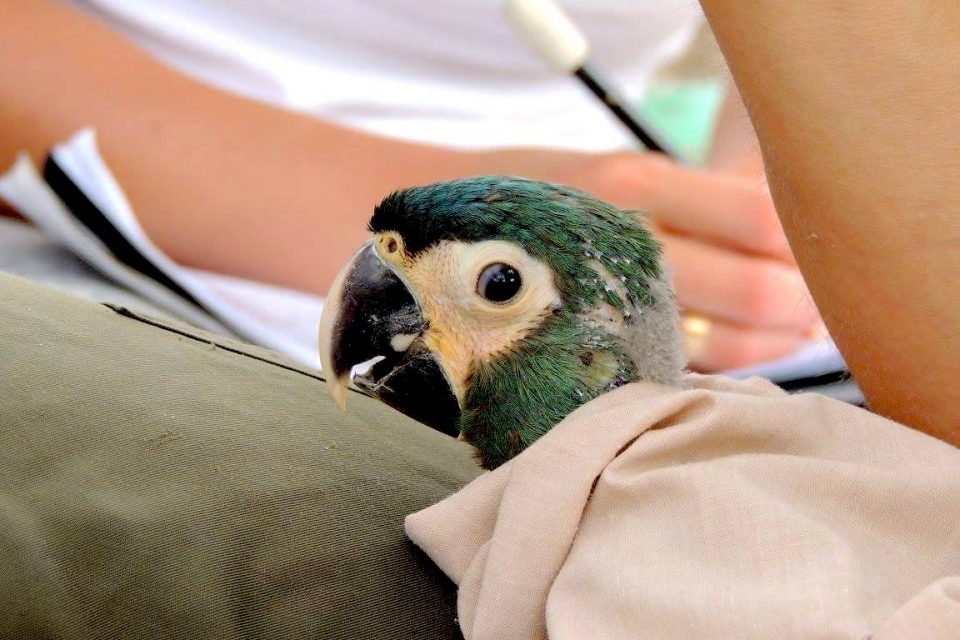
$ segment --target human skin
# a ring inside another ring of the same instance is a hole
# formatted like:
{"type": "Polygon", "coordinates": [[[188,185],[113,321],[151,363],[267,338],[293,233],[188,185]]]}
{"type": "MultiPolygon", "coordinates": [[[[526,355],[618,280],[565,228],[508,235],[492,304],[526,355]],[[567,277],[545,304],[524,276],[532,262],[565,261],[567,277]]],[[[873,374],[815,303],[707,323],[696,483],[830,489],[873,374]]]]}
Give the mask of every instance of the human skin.
{"type": "MultiPolygon", "coordinates": [[[[752,363],[786,354],[806,338],[817,316],[782,233],[769,195],[756,174],[684,169],[654,154],[632,153],[589,154],[528,149],[464,152],[378,137],[234,95],[196,81],[155,60],[114,31],[70,5],[49,0],[0,0],[0,166],[6,167],[25,148],[39,161],[52,144],[87,126],[95,127],[102,153],[119,180],[151,239],[178,263],[323,294],[339,269],[366,236],[366,223],[374,204],[394,188],[477,174],[504,173],[570,184],[626,207],[652,211],[651,224],[665,246],[682,308],[712,319],[710,337],[692,357],[694,367],[709,370],[752,363]]],[[[750,154],[743,151],[726,155],[733,163],[750,154]]]]}
{"type": "Polygon", "coordinates": [[[956,123],[960,98],[960,5],[954,0],[869,1],[700,0],[757,131],[774,200],[796,258],[825,321],[874,410],[954,444],[960,444],[960,126],[956,123]]]}

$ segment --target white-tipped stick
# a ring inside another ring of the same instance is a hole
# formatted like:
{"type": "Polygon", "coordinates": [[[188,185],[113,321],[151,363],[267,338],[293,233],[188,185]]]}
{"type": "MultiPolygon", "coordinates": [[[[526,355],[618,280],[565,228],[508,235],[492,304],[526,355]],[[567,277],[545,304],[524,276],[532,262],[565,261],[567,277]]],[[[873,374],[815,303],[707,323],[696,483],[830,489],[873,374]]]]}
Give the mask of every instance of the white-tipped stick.
{"type": "Polygon", "coordinates": [[[628,128],[641,144],[651,151],[662,153],[679,162],[683,162],[683,156],[648,125],[624,103],[588,65],[589,45],[585,37],[560,7],[551,0],[503,0],[508,19],[533,50],[558,72],[573,75],[595,95],[602,106],[607,109],[628,128]]]}
{"type": "Polygon", "coordinates": [[[526,40],[531,48],[535,51],[557,71],[564,73],[572,73],[585,64],[589,54],[589,45],[583,34],[561,9],[550,0],[505,0],[506,15],[514,27],[526,40]]]}

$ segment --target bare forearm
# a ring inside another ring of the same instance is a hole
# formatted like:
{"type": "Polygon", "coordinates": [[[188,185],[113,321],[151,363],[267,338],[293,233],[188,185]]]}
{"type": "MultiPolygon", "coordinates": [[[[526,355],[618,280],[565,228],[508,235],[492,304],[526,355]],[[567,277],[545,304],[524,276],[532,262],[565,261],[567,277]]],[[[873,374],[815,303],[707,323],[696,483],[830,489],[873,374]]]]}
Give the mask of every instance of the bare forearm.
{"type": "Polygon", "coordinates": [[[758,132],[773,196],[794,252],[822,314],[873,406],[887,415],[954,442],[960,442],[960,306],[960,179],[960,131],[956,117],[960,96],[960,6],[953,0],[914,0],[906,2],[755,0],[701,0],[758,132]]]}
{"type": "Polygon", "coordinates": [[[17,152],[26,149],[39,158],[55,142],[90,124],[96,128],[101,149],[131,200],[145,228],[160,247],[185,264],[323,292],[338,268],[365,235],[365,222],[374,203],[389,189],[459,172],[454,153],[438,154],[437,150],[376,138],[238,97],[197,83],[152,59],[116,33],[74,9],[56,2],[0,0],[0,165],[7,167],[17,152]]]}

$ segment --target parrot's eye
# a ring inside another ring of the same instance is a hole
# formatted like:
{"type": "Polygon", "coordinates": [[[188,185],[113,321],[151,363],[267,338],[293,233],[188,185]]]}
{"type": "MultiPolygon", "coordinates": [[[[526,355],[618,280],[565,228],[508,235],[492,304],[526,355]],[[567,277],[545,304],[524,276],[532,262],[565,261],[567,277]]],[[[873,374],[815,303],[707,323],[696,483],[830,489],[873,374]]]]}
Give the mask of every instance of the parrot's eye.
{"type": "Polygon", "coordinates": [[[499,303],[507,302],[515,296],[521,288],[522,282],[519,272],[512,266],[502,263],[495,263],[486,267],[479,277],[477,285],[477,293],[484,298],[492,302],[499,303]]]}

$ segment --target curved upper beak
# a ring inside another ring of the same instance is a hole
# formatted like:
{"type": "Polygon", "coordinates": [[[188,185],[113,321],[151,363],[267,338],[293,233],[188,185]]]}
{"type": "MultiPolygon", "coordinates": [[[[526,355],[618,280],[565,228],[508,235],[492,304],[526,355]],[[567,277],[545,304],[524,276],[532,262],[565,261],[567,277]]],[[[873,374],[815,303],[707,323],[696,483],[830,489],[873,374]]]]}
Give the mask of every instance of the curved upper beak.
{"type": "Polygon", "coordinates": [[[397,275],[378,256],[372,242],[367,242],[338,275],[325,302],[320,322],[319,340],[321,365],[331,394],[341,409],[346,406],[346,392],[351,383],[351,372],[356,365],[381,357],[365,374],[356,376],[352,380],[354,388],[378,399],[413,418],[449,435],[457,435],[460,409],[442,368],[433,353],[424,346],[423,336],[428,324],[413,296],[397,275]]]}

